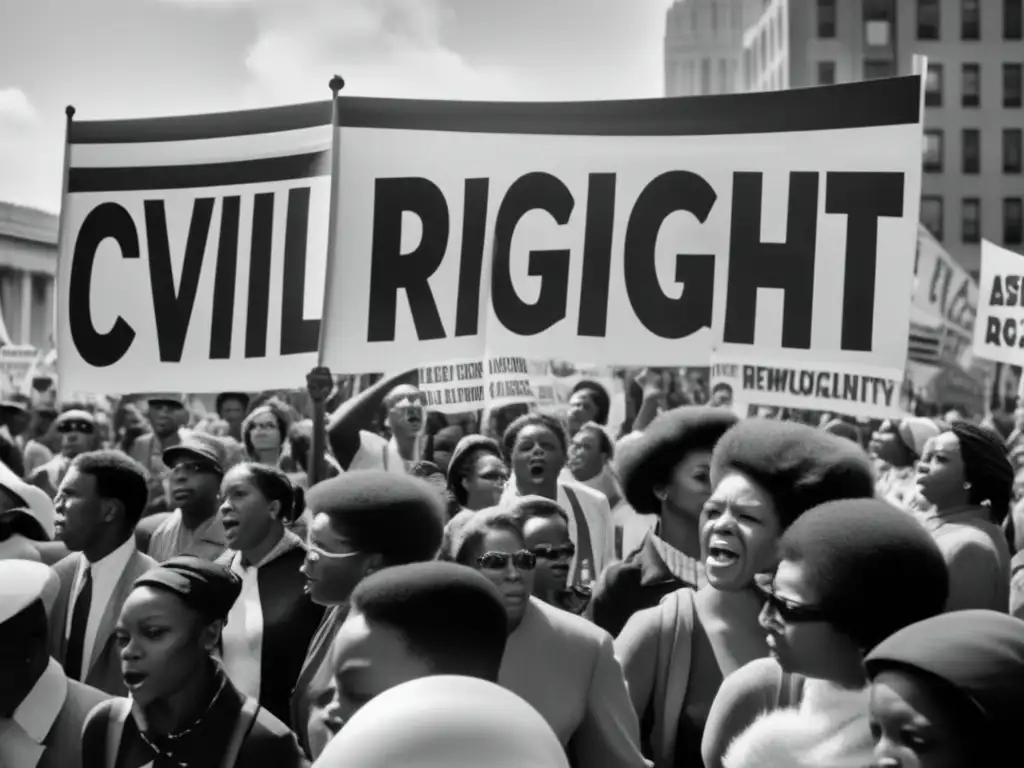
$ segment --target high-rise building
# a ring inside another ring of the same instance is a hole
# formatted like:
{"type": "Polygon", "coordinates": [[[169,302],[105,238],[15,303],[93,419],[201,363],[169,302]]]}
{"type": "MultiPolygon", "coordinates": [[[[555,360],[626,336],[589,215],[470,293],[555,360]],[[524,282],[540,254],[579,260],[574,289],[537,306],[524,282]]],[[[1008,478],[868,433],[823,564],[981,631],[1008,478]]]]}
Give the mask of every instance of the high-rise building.
{"type": "Polygon", "coordinates": [[[914,54],[928,56],[921,221],[965,268],[976,275],[980,263],[979,242],[984,238],[1019,251],[1024,245],[1024,0],[805,0],[772,0],[762,3],[761,14],[743,32],[739,85],[742,90],[766,90],[845,82],[911,73],[914,54]]]}
{"type": "Polygon", "coordinates": [[[733,93],[739,91],[743,34],[763,4],[762,0],[676,0],[667,13],[665,44],[665,91],[667,96],[685,96],[733,93]]]}

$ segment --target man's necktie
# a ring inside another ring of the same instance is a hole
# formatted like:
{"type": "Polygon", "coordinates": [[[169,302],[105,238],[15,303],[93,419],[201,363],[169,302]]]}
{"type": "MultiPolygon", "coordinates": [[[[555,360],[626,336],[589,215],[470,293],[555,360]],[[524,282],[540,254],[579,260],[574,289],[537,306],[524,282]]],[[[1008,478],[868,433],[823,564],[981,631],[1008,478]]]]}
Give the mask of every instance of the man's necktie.
{"type": "Polygon", "coordinates": [[[68,677],[82,682],[86,671],[83,667],[83,658],[86,630],[91,606],[92,588],[91,568],[87,566],[84,573],[81,588],[74,604],[70,632],[65,657],[64,670],[68,677]]]}

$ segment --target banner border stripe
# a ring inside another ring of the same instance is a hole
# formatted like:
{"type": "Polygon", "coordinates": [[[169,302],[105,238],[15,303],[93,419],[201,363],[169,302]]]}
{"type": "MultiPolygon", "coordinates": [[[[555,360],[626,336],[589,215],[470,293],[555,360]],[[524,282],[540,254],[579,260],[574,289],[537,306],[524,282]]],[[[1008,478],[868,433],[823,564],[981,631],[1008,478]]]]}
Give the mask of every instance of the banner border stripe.
{"type": "Polygon", "coordinates": [[[332,108],[330,99],[324,101],[240,111],[181,116],[115,120],[71,121],[68,140],[72,144],[119,144],[157,142],[170,142],[246,136],[289,131],[321,126],[327,127],[332,124],[332,108]]]}
{"type": "Polygon", "coordinates": [[[597,136],[680,136],[753,134],[833,130],[920,124],[921,118],[919,75],[822,87],[728,95],[617,101],[577,102],[471,102],[339,97],[338,127],[482,133],[597,136]]]}
{"type": "Polygon", "coordinates": [[[331,175],[331,154],[328,149],[311,153],[217,163],[160,166],[116,167],[72,167],[69,172],[68,192],[75,193],[115,192],[215,187],[287,181],[331,175]]]}

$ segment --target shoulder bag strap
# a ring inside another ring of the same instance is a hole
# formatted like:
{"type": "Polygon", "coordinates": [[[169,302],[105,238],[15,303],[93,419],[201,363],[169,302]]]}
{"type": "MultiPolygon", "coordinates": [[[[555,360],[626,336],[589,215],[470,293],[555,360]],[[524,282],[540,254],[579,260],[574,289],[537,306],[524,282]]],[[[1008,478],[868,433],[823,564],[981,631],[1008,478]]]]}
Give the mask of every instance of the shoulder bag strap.
{"type": "Polygon", "coordinates": [[[106,730],[105,763],[108,768],[116,768],[125,723],[131,712],[131,700],[126,698],[115,698],[111,700],[109,711],[109,717],[106,730]]]}
{"type": "Polygon", "coordinates": [[[676,607],[669,648],[670,656],[665,677],[659,741],[653,744],[658,765],[674,765],[678,724],[686,698],[691,668],[694,627],[696,621],[693,589],[685,588],[674,591],[676,607]]]}
{"type": "Polygon", "coordinates": [[[221,768],[234,768],[243,744],[254,726],[260,707],[257,701],[251,697],[246,697],[239,713],[231,739],[224,753],[221,768]]]}
{"type": "Polygon", "coordinates": [[[572,488],[566,485],[563,488],[572,510],[576,525],[576,544],[577,550],[575,568],[568,582],[570,586],[577,585],[590,586],[596,577],[596,567],[589,524],[579,499],[572,488]],[[589,573],[583,572],[589,569],[589,573]]]}

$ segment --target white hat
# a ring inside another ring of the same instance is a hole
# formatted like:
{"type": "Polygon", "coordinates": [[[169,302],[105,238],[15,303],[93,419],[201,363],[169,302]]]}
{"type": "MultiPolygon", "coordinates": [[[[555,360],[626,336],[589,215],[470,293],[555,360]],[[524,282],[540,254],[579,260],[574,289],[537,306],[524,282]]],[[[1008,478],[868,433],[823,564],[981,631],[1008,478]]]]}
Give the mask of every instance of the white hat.
{"type": "Polygon", "coordinates": [[[570,768],[565,752],[552,729],[539,713],[517,695],[498,685],[476,678],[452,676],[429,676],[398,685],[373,699],[355,714],[329,743],[314,764],[314,768],[341,768],[345,766],[364,768],[445,768],[486,765],[490,768],[570,768]]]}
{"type": "Polygon", "coordinates": [[[32,561],[11,559],[12,560],[0,560],[0,625],[21,612],[36,600],[44,600],[45,607],[45,596],[50,588],[52,569],[44,564],[32,561]]]}
{"type": "Polygon", "coordinates": [[[21,499],[27,512],[31,516],[39,523],[47,537],[52,540],[55,534],[56,513],[54,505],[48,494],[41,489],[23,480],[14,472],[2,462],[0,462],[0,486],[21,499]]]}

